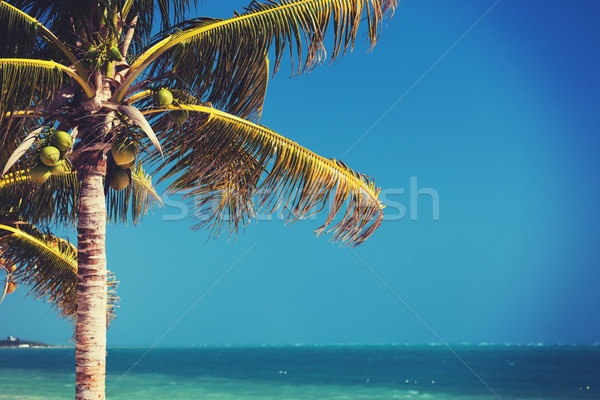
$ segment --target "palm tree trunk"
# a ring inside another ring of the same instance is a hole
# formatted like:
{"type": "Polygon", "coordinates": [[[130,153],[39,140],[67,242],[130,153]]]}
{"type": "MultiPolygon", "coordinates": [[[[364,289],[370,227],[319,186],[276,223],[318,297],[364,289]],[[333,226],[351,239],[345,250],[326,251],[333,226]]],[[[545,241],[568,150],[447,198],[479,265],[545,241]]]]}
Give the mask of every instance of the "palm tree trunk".
{"type": "Polygon", "coordinates": [[[83,179],[78,208],[78,269],[77,298],[78,306],[76,328],[76,400],[105,399],[106,340],[107,292],[107,274],[105,248],[106,220],[106,207],[103,183],[104,169],[99,165],[91,168],[83,175],[83,179]]]}

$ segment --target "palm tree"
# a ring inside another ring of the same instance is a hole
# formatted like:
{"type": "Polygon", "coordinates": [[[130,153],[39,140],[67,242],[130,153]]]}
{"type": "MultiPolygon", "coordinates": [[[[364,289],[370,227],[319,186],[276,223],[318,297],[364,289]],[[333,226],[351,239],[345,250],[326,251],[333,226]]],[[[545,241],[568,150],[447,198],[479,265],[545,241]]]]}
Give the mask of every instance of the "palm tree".
{"type": "MultiPolygon", "coordinates": [[[[233,233],[259,210],[271,212],[283,205],[289,220],[296,220],[329,207],[326,221],[315,233],[332,232],[332,240],[356,246],[368,238],[383,220],[382,207],[373,179],[352,170],[340,161],[323,158],[263,126],[258,124],[271,71],[275,74],[287,50],[299,73],[309,71],[325,59],[327,43],[334,61],[353,47],[363,19],[371,46],[376,43],[382,21],[395,10],[397,0],[310,0],[253,2],[242,12],[229,19],[199,18],[184,20],[192,0],[77,0],[17,0],[0,3],[0,149],[10,156],[3,173],[12,173],[15,181],[20,181],[19,170],[29,170],[29,175],[42,183],[51,171],[58,174],[72,165],[73,177],[80,183],[76,204],[57,204],[54,221],[75,213],[77,237],[76,399],[104,399],[107,287],[105,244],[106,192],[128,186],[133,158],[168,183],[168,191],[181,193],[204,218],[202,224],[219,233],[225,223],[233,233]],[[154,20],[160,21],[160,32],[151,38],[154,20]],[[342,217],[331,226],[339,212],[342,217]]],[[[43,184],[37,192],[45,193],[43,184]]]]}

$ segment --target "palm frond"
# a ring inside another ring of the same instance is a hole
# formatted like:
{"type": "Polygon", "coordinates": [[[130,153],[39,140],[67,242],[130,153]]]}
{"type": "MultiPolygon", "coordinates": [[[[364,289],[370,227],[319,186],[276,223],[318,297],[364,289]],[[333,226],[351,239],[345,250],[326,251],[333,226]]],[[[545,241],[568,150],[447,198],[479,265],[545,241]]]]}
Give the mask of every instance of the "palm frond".
{"type": "MultiPolygon", "coordinates": [[[[292,141],[264,127],[207,106],[195,105],[181,105],[168,110],[186,109],[195,114],[183,128],[174,130],[159,119],[155,121],[155,130],[159,130],[165,154],[164,160],[154,154],[149,156],[158,169],[166,169],[162,179],[173,179],[168,189],[173,192],[182,192],[192,201],[199,215],[204,214],[206,224],[219,228],[226,218],[234,230],[251,215],[254,209],[249,199],[257,198],[258,209],[271,213],[283,205],[289,221],[294,221],[309,216],[324,209],[330,200],[328,214],[323,225],[316,230],[317,235],[324,232],[346,204],[341,220],[327,231],[333,233],[333,240],[347,244],[358,245],[368,238],[381,223],[383,216],[383,206],[378,198],[379,191],[370,177],[355,172],[340,162],[323,158],[292,141]]],[[[146,110],[147,114],[165,111],[160,109],[146,110]]]]}
{"type": "Polygon", "coordinates": [[[28,57],[32,54],[36,44],[39,23],[34,19],[12,6],[3,1],[0,4],[0,57],[28,57]]]}
{"type": "MultiPolygon", "coordinates": [[[[73,31],[73,25],[80,31],[90,32],[101,29],[90,16],[107,24],[112,24],[115,8],[119,13],[127,2],[123,0],[100,1],[94,0],[12,0],[11,4],[39,21],[50,29],[61,41],[74,45],[80,37],[73,31]]],[[[138,15],[137,28],[138,36],[133,44],[136,51],[141,50],[141,45],[150,37],[152,29],[167,29],[174,24],[182,21],[187,11],[197,4],[195,0],[136,0],[131,3],[126,24],[135,16],[138,15]]]]}
{"type": "Polygon", "coordinates": [[[14,111],[16,112],[6,114],[4,119],[0,123],[0,169],[4,169],[10,157],[17,148],[30,133],[40,127],[43,122],[42,118],[43,114],[36,111],[14,111]]]}
{"type": "MultiPolygon", "coordinates": [[[[54,33],[61,41],[70,45],[74,46],[78,38],[77,34],[74,32],[73,27],[80,29],[97,21],[91,21],[90,16],[98,17],[104,14],[104,10],[111,9],[106,1],[83,0],[11,0],[12,5],[31,17],[36,19],[54,33]],[[98,8],[104,5],[102,9],[98,8]]],[[[96,26],[94,28],[98,29],[100,27],[96,26]]]]}
{"type": "Polygon", "coordinates": [[[128,77],[112,99],[120,102],[125,96],[128,88],[149,65],[156,62],[151,71],[153,76],[161,76],[172,72],[176,77],[170,83],[176,87],[191,92],[202,101],[209,101],[219,106],[228,102],[232,94],[222,82],[249,80],[260,74],[263,58],[273,44],[275,54],[273,72],[277,71],[284,53],[287,47],[298,64],[298,72],[306,71],[325,60],[326,32],[333,29],[332,61],[341,56],[354,45],[361,19],[367,20],[367,34],[373,47],[376,43],[380,26],[385,15],[393,13],[397,0],[365,0],[349,1],[327,0],[283,0],[263,3],[253,1],[245,13],[226,20],[204,18],[186,21],[174,27],[167,36],[160,34],[155,44],[137,58],[130,70],[128,77]]]}
{"type": "Polygon", "coordinates": [[[5,2],[1,0],[0,5],[0,57],[30,58],[34,57],[32,51],[36,43],[36,36],[39,34],[43,38],[57,51],[66,57],[70,63],[75,65],[83,80],[87,79],[87,75],[84,69],[79,66],[76,58],[70,50],[49,30],[34,18],[5,2]]]}
{"type": "Polygon", "coordinates": [[[110,221],[127,223],[129,219],[135,224],[139,223],[145,214],[158,203],[162,205],[162,200],[152,184],[151,176],[145,173],[141,164],[136,167],[131,169],[131,185],[123,190],[119,191],[109,190],[107,197],[107,214],[110,221]]]}
{"type": "MultiPolygon", "coordinates": [[[[6,263],[17,267],[15,271],[11,273],[11,278],[19,285],[28,286],[31,294],[40,299],[45,299],[61,316],[74,321],[77,315],[77,250],[70,242],[55,236],[48,232],[44,233],[31,224],[18,221],[9,225],[0,218],[0,250],[6,263]]],[[[108,288],[108,306],[107,310],[108,322],[114,318],[118,301],[115,290],[118,283],[110,272],[107,278],[108,288]]]]}
{"type": "MultiPolygon", "coordinates": [[[[163,30],[169,29],[170,27],[183,21],[186,13],[191,9],[191,6],[196,6],[197,0],[138,0],[134,1],[118,0],[110,2],[112,7],[116,7],[122,14],[126,24],[130,23],[133,18],[137,15],[136,30],[138,34],[133,44],[133,48],[135,52],[142,50],[143,46],[150,37],[152,30],[156,28],[163,30]]],[[[109,10],[108,15],[112,14],[109,10]]]]}
{"type": "Polygon", "coordinates": [[[80,185],[75,171],[71,171],[63,174],[53,175],[44,183],[40,185],[32,180],[26,168],[7,174],[0,179],[0,212],[15,214],[34,224],[50,225],[55,223],[74,226],[76,222],[76,208],[80,185]]]}
{"type": "Polygon", "coordinates": [[[144,0],[140,1],[135,1],[129,15],[140,15],[141,18],[139,22],[142,36],[146,38],[149,37],[151,31],[156,25],[154,18],[154,10],[158,8],[161,22],[160,26],[161,30],[167,29],[183,20],[188,9],[190,9],[190,5],[196,6],[197,1],[183,0],[144,0]]]}
{"type": "MultiPolygon", "coordinates": [[[[79,84],[89,98],[95,97],[95,93],[87,83],[71,69],[63,65],[51,61],[23,59],[0,59],[0,123],[6,118],[13,118],[21,116],[13,113],[17,111],[40,111],[59,91],[63,83],[63,73],[68,74],[79,84]]],[[[0,135],[0,143],[4,142],[6,132],[2,131],[0,135]]]]}
{"type": "Polygon", "coordinates": [[[56,68],[57,64],[52,62],[39,60],[17,59],[0,59],[0,123],[7,117],[7,113],[23,110],[38,109],[46,102],[50,101],[59,90],[62,84],[63,74],[60,69],[56,68]],[[27,81],[27,85],[22,83],[27,81]]]}
{"type": "MultiPolygon", "coordinates": [[[[53,175],[44,183],[40,185],[33,181],[26,168],[9,173],[0,179],[0,214],[14,214],[32,223],[47,225],[60,224],[70,226],[74,226],[76,222],[77,204],[81,185],[74,170],[63,174],[53,175]]],[[[118,192],[110,190],[107,195],[107,206],[109,221],[117,221],[139,223],[150,208],[157,204],[162,204],[162,200],[152,185],[151,177],[145,173],[140,165],[132,173],[132,186],[118,192]]]]}

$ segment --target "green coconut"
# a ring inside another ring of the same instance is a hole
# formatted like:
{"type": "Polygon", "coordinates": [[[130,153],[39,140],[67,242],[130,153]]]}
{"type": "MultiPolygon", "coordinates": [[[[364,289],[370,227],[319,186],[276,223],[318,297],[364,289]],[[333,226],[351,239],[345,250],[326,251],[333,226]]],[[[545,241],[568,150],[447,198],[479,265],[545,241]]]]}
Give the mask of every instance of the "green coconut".
{"type": "Polygon", "coordinates": [[[55,131],[51,138],[50,143],[60,151],[65,151],[69,150],[72,146],[73,142],[71,136],[67,132],[63,131],[55,131]]]}
{"type": "Polygon", "coordinates": [[[30,168],[29,173],[32,179],[39,184],[42,184],[50,177],[51,173],[50,168],[43,164],[38,163],[34,167],[30,168]]]}
{"type": "Polygon", "coordinates": [[[42,148],[40,154],[40,160],[47,166],[53,166],[57,164],[60,160],[61,156],[60,151],[56,147],[52,146],[47,146],[42,148]]]}
{"type": "Polygon", "coordinates": [[[98,52],[96,47],[94,46],[90,46],[87,50],[85,58],[92,59],[96,57],[98,52]]]}
{"type": "Polygon", "coordinates": [[[186,110],[179,110],[177,111],[173,111],[169,113],[169,115],[175,124],[179,126],[184,124],[187,120],[189,116],[189,112],[186,110]]]}
{"type": "Polygon", "coordinates": [[[118,191],[125,189],[129,184],[129,179],[130,181],[129,175],[123,168],[119,167],[115,167],[110,184],[111,188],[118,191]]]}
{"type": "Polygon", "coordinates": [[[171,105],[173,102],[173,96],[171,92],[167,89],[161,88],[154,96],[154,100],[157,105],[163,107],[171,105]]]}
{"type": "Polygon", "coordinates": [[[52,175],[66,174],[64,173],[68,172],[68,169],[66,163],[62,159],[60,162],[53,166],[49,167],[49,169],[52,175]]]}
{"type": "Polygon", "coordinates": [[[119,50],[116,46],[112,46],[108,51],[108,56],[110,60],[115,61],[122,61],[123,58],[122,55],[119,50]]]}
{"type": "Polygon", "coordinates": [[[134,161],[137,153],[137,147],[135,143],[131,141],[125,140],[119,140],[113,143],[111,151],[113,158],[116,164],[120,166],[124,165],[129,164],[134,161]]]}

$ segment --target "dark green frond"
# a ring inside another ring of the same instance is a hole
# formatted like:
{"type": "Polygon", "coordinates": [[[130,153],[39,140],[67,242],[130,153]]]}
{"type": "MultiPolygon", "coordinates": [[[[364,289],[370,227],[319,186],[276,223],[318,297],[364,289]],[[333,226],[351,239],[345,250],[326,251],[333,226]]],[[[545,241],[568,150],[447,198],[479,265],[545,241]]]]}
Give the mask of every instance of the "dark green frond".
{"type": "MultiPolygon", "coordinates": [[[[12,59],[0,59],[0,123],[7,117],[5,113],[21,110],[26,110],[39,109],[46,103],[51,100],[60,89],[63,81],[63,73],[53,62],[38,60],[12,59]],[[22,83],[27,81],[27,85],[22,83]]],[[[4,138],[5,132],[0,132],[0,143],[4,142],[4,138]]]]}
{"type": "MultiPolygon", "coordinates": [[[[114,9],[121,12],[126,2],[125,0],[104,0],[100,1],[88,0],[12,0],[11,4],[39,21],[46,26],[64,42],[74,46],[80,36],[73,31],[74,24],[77,30],[91,36],[91,32],[100,30],[99,21],[112,26],[114,9]]],[[[153,29],[167,29],[174,24],[182,21],[186,12],[196,5],[196,0],[135,0],[132,4],[125,23],[129,23],[134,16],[138,15],[137,29],[138,35],[133,44],[135,51],[141,49],[142,44],[149,38],[153,29]]]]}
{"type": "MultiPolygon", "coordinates": [[[[164,161],[154,154],[150,156],[160,169],[166,169],[162,179],[174,179],[169,187],[170,191],[183,193],[192,200],[198,215],[205,215],[205,222],[218,228],[225,221],[234,229],[251,215],[254,209],[250,199],[256,199],[258,209],[271,213],[281,206],[288,213],[287,218],[292,221],[307,217],[328,207],[326,221],[316,232],[333,231],[333,240],[348,244],[358,245],[368,238],[381,223],[383,206],[378,199],[379,190],[370,177],[356,173],[340,162],[323,158],[292,141],[264,127],[206,106],[188,106],[179,106],[196,114],[196,118],[191,118],[183,128],[178,130],[162,130],[160,134],[165,154],[164,161]],[[343,212],[343,217],[333,227],[329,227],[338,213],[343,212]]],[[[148,112],[160,112],[156,109],[148,112]]]]}
{"type": "Polygon", "coordinates": [[[37,40],[37,34],[38,26],[37,21],[33,20],[25,14],[7,3],[2,1],[0,4],[0,58],[6,58],[11,57],[15,58],[28,57],[33,53],[37,40]]]}
{"type": "Polygon", "coordinates": [[[34,116],[13,116],[13,118],[5,118],[0,124],[0,173],[3,170],[9,158],[21,143],[26,136],[30,133],[41,126],[42,122],[42,118],[32,115],[34,116]]]}
{"type": "Polygon", "coordinates": [[[138,26],[141,41],[135,46],[135,50],[141,50],[142,42],[146,40],[150,37],[153,28],[159,26],[161,30],[167,29],[183,20],[187,11],[190,9],[190,5],[196,7],[196,0],[139,0],[133,2],[129,16],[139,15],[138,26]],[[159,11],[160,25],[157,24],[155,13],[156,9],[159,11]]]}
{"type": "MultiPolygon", "coordinates": [[[[43,53],[47,54],[49,49],[53,49],[59,57],[53,57],[54,60],[60,62],[66,57],[68,64],[77,64],[76,58],[63,42],[59,39],[49,30],[34,18],[1,0],[0,5],[0,57],[29,58],[45,58],[43,53]],[[36,40],[38,35],[45,40],[49,47],[45,46],[36,40]]],[[[82,77],[87,78],[85,71],[78,67],[78,70],[82,77]]]]}
{"type": "MultiPolygon", "coordinates": [[[[76,291],[77,275],[77,250],[69,241],[57,237],[49,233],[43,233],[32,225],[21,222],[8,223],[0,218],[0,250],[6,263],[17,267],[15,271],[11,273],[11,278],[19,285],[27,286],[31,294],[38,298],[44,299],[52,305],[61,316],[74,321],[77,314],[77,295],[76,291]]],[[[107,312],[109,321],[114,318],[118,301],[115,290],[118,283],[110,272],[108,278],[108,307],[107,312]]]]}

